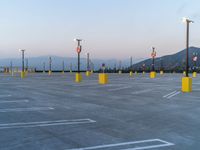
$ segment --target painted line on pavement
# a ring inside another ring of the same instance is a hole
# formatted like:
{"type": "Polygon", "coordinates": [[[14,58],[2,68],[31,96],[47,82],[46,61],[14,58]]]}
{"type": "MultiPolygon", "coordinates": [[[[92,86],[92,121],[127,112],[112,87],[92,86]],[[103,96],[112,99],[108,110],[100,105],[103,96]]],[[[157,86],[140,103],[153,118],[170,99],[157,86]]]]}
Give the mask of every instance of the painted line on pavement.
{"type": "Polygon", "coordinates": [[[92,150],[105,149],[103,150],[110,149],[116,149],[118,146],[120,149],[121,150],[142,150],[155,148],[159,148],[164,147],[173,146],[174,144],[163,140],[157,139],[151,139],[147,140],[138,141],[128,142],[114,144],[102,145],[101,145],[89,147],[82,148],[66,149],[67,150],[92,150]],[[133,145],[132,148],[125,148],[125,146],[132,147],[130,146],[133,145]],[[142,143],[146,145],[145,146],[141,146],[142,143]],[[121,147],[123,147],[124,145],[124,148],[121,147]]]}
{"type": "Polygon", "coordinates": [[[5,101],[0,101],[0,103],[21,103],[25,102],[26,103],[30,101],[28,100],[9,100],[5,101]]]}
{"type": "Polygon", "coordinates": [[[48,121],[32,122],[26,122],[10,123],[0,124],[0,130],[5,129],[20,128],[26,128],[41,127],[53,126],[64,125],[82,124],[95,123],[96,121],[89,119],[75,119],[71,120],[62,120],[48,121]]]}
{"type": "Polygon", "coordinates": [[[33,107],[29,108],[12,108],[4,109],[0,109],[0,112],[4,113],[5,112],[15,112],[30,111],[41,111],[48,110],[52,110],[55,108],[49,107],[33,107]]]}

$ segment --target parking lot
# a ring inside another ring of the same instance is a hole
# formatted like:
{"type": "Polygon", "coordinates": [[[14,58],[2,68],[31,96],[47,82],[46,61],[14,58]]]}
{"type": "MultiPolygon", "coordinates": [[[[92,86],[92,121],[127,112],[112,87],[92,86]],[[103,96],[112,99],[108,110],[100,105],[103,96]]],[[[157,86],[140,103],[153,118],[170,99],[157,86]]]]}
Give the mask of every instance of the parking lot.
{"type": "Polygon", "coordinates": [[[27,78],[21,79],[19,75],[15,74],[14,76],[1,74],[0,77],[0,149],[5,150],[97,150],[141,150],[145,149],[162,150],[190,150],[199,149],[200,145],[200,82],[199,77],[193,79],[193,92],[189,93],[181,93],[181,82],[182,74],[165,74],[162,76],[158,74],[156,79],[150,79],[148,74],[143,75],[139,74],[129,77],[129,74],[109,74],[109,84],[103,85],[98,85],[98,73],[86,78],[83,72],[83,80],[80,84],[74,82],[75,73],[67,73],[63,74],[59,73],[54,73],[50,76],[42,73],[30,73],[27,78]]]}

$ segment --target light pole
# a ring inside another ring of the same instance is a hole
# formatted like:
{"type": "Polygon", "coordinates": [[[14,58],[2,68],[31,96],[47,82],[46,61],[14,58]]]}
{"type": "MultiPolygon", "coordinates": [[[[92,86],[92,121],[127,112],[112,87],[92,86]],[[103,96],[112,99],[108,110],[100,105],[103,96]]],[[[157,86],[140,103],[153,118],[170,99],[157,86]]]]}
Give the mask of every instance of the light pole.
{"type": "Polygon", "coordinates": [[[86,61],[87,65],[86,76],[90,76],[90,60],[89,55],[90,57],[89,53],[86,53],[87,57],[87,63],[86,61]]]}
{"type": "Polygon", "coordinates": [[[24,78],[25,76],[24,62],[24,57],[25,49],[20,49],[20,50],[22,53],[22,65],[21,78],[24,78]]]}
{"type": "Polygon", "coordinates": [[[156,54],[155,47],[152,47],[152,51],[151,55],[152,59],[152,71],[155,71],[155,60],[156,54]]]}
{"type": "Polygon", "coordinates": [[[80,73],[80,55],[82,48],[81,43],[82,39],[75,39],[76,42],[77,40],[77,46],[76,50],[78,55],[78,64],[77,62],[78,66],[78,69],[76,75],[76,80],[74,80],[78,83],[81,82],[82,78],[82,77],[80,73]]]}
{"type": "Polygon", "coordinates": [[[65,65],[63,60],[62,65],[62,73],[64,74],[65,69],[65,65]]]}
{"type": "Polygon", "coordinates": [[[183,22],[186,23],[186,64],[185,68],[186,66],[185,70],[186,70],[185,76],[186,77],[182,78],[182,91],[185,92],[191,92],[192,90],[192,78],[189,78],[189,26],[190,28],[189,24],[194,22],[188,18],[183,18],[183,22]]]}
{"type": "Polygon", "coordinates": [[[53,58],[49,57],[49,75],[51,75],[52,71],[52,59],[53,58]]]}
{"type": "Polygon", "coordinates": [[[193,53],[193,58],[192,59],[194,64],[193,67],[193,77],[196,77],[197,75],[197,67],[196,69],[197,65],[196,63],[198,58],[197,56],[199,55],[197,53],[193,53]]]}
{"type": "Polygon", "coordinates": [[[46,65],[45,62],[43,62],[43,72],[44,74],[46,69],[45,66],[46,65]]]}
{"type": "Polygon", "coordinates": [[[152,59],[152,68],[150,74],[150,78],[155,78],[156,77],[155,66],[155,60],[156,54],[155,47],[152,47],[152,51],[151,55],[152,59]]]}
{"type": "Polygon", "coordinates": [[[133,74],[133,66],[131,65],[133,65],[132,61],[133,63],[132,57],[131,55],[130,60],[130,76],[134,75],[133,74]]]}
{"type": "Polygon", "coordinates": [[[190,25],[189,27],[190,23],[193,23],[193,21],[188,18],[183,18],[183,22],[187,23],[186,24],[186,77],[189,77],[188,73],[189,71],[189,29],[190,25]]]}

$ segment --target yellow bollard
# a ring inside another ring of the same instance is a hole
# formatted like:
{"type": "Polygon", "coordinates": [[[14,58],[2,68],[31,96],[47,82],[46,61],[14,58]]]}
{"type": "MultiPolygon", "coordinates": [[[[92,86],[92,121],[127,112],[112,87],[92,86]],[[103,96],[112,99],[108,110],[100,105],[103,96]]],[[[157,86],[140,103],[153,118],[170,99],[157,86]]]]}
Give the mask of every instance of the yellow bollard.
{"type": "Polygon", "coordinates": [[[90,71],[86,71],[86,75],[88,78],[91,74],[91,72],[90,71]]]}
{"type": "Polygon", "coordinates": [[[52,73],[53,72],[49,70],[48,75],[51,75],[52,73]]]}
{"type": "Polygon", "coordinates": [[[150,78],[156,78],[156,72],[155,71],[151,71],[150,74],[150,78]]]}
{"type": "Polygon", "coordinates": [[[142,74],[145,75],[145,71],[143,71],[142,74]]]}
{"type": "Polygon", "coordinates": [[[76,73],[76,77],[75,82],[80,83],[82,81],[82,77],[81,73],[76,73]]]}
{"type": "Polygon", "coordinates": [[[192,78],[188,77],[183,77],[182,80],[182,92],[192,92],[192,78]]]}
{"type": "Polygon", "coordinates": [[[64,71],[60,72],[63,74],[64,74],[64,71]]]}
{"type": "Polygon", "coordinates": [[[107,84],[108,82],[108,74],[102,73],[100,73],[99,76],[99,84],[107,84]]]}
{"type": "Polygon", "coordinates": [[[21,77],[22,79],[26,77],[24,76],[26,76],[24,71],[21,72],[21,77]]]}
{"type": "Polygon", "coordinates": [[[164,73],[165,72],[161,70],[160,73],[160,75],[163,75],[164,73]]]}
{"type": "Polygon", "coordinates": [[[196,78],[197,76],[197,72],[193,72],[193,78],[196,78]]]}
{"type": "Polygon", "coordinates": [[[129,74],[131,78],[132,75],[133,77],[133,72],[131,70],[129,74]]]}

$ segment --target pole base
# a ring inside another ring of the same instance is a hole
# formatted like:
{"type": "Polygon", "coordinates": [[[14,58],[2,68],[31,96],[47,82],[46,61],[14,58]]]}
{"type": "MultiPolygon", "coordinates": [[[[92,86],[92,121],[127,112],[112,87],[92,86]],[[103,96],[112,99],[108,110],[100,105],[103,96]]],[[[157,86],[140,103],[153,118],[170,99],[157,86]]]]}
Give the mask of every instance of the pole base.
{"type": "Polygon", "coordinates": [[[108,74],[102,73],[100,73],[99,76],[99,84],[107,84],[108,82],[108,74]]]}
{"type": "Polygon", "coordinates": [[[129,74],[130,76],[131,78],[133,76],[133,72],[131,70],[129,74]]]}
{"type": "Polygon", "coordinates": [[[192,92],[192,78],[188,77],[183,77],[182,80],[182,92],[192,92]]]}
{"type": "Polygon", "coordinates": [[[88,78],[91,74],[91,72],[90,71],[86,71],[86,75],[88,78]]]}
{"type": "Polygon", "coordinates": [[[51,75],[52,73],[53,72],[49,70],[48,75],[51,75]]]}
{"type": "Polygon", "coordinates": [[[122,71],[121,70],[117,73],[122,74],[122,71]]]}
{"type": "Polygon", "coordinates": [[[143,71],[142,74],[145,75],[145,71],[143,71]]]}
{"type": "Polygon", "coordinates": [[[193,72],[193,78],[196,78],[197,76],[197,72],[193,72]]]}
{"type": "Polygon", "coordinates": [[[24,71],[21,72],[21,77],[22,79],[26,77],[26,75],[24,71]]]}
{"type": "Polygon", "coordinates": [[[160,71],[160,75],[163,75],[164,73],[164,71],[160,71]]]}
{"type": "Polygon", "coordinates": [[[91,74],[95,73],[93,72],[95,71],[91,70],[91,74]]]}
{"type": "Polygon", "coordinates": [[[186,76],[186,72],[184,70],[183,75],[186,76]]]}
{"type": "Polygon", "coordinates": [[[81,73],[76,73],[75,80],[75,82],[80,83],[82,81],[82,77],[81,73]]]}
{"type": "Polygon", "coordinates": [[[156,72],[155,71],[151,71],[150,74],[150,78],[153,78],[151,79],[156,78],[156,72]]]}

